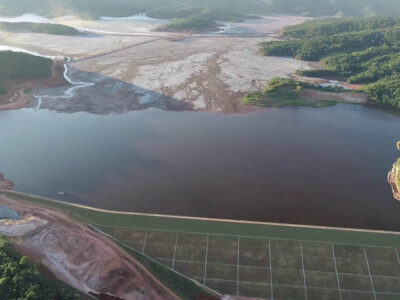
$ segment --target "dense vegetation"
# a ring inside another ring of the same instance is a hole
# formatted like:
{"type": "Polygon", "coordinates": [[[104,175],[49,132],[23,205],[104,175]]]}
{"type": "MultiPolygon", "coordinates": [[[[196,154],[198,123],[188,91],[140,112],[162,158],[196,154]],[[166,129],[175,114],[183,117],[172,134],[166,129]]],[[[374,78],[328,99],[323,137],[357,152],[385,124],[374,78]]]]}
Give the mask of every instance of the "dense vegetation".
{"type": "Polygon", "coordinates": [[[61,289],[57,287],[45,278],[39,271],[37,266],[30,262],[28,258],[17,253],[13,249],[11,245],[5,238],[0,236],[0,298],[10,300],[62,300],[77,299],[70,290],[61,289]]]}
{"type": "Polygon", "coordinates": [[[366,84],[363,88],[369,99],[384,104],[400,109],[400,18],[382,17],[373,17],[371,18],[357,18],[329,19],[305,22],[304,24],[289,27],[284,30],[283,36],[291,38],[289,40],[264,43],[261,49],[262,54],[276,56],[292,56],[300,59],[314,61],[319,59],[324,69],[316,70],[298,71],[299,75],[314,77],[333,77],[347,80],[350,83],[366,84]]]}
{"type": "Polygon", "coordinates": [[[12,32],[20,32],[25,31],[30,32],[50,34],[57,35],[75,35],[80,34],[78,30],[72,27],[67,26],[58,24],[42,23],[20,22],[14,23],[4,22],[0,22],[0,30],[12,32]]]}
{"type": "Polygon", "coordinates": [[[337,103],[330,101],[310,101],[310,99],[300,97],[300,92],[304,89],[320,89],[326,91],[344,91],[340,88],[329,88],[316,87],[307,83],[286,78],[275,78],[270,80],[263,92],[256,92],[245,95],[242,99],[242,104],[248,104],[267,107],[301,106],[324,107],[335,105],[337,103]]]}
{"type": "Polygon", "coordinates": [[[389,105],[395,108],[400,109],[400,79],[397,75],[392,77],[386,77],[382,79],[375,83],[367,85],[365,88],[363,88],[369,99],[386,105],[389,105]]]}
{"type": "Polygon", "coordinates": [[[0,51],[0,74],[1,78],[6,79],[17,79],[22,78],[26,79],[35,78],[45,78],[51,76],[52,72],[52,60],[47,58],[32,55],[25,53],[20,52],[4,51],[0,51]]]}
{"type": "Polygon", "coordinates": [[[23,79],[46,78],[52,75],[52,60],[47,58],[32,55],[25,53],[20,52],[4,51],[0,51],[0,95],[7,93],[3,82],[6,79],[23,79]]]}
{"type": "Polygon", "coordinates": [[[59,16],[71,14],[77,14],[94,17],[103,16],[110,16],[119,17],[132,15],[143,12],[154,17],[161,18],[183,18],[198,15],[201,9],[207,8],[213,11],[222,11],[231,13],[250,14],[267,14],[274,13],[301,14],[313,16],[339,15],[356,16],[369,16],[374,14],[387,15],[400,15],[400,7],[397,0],[287,0],[272,1],[268,0],[175,0],[64,0],[0,0],[0,14],[4,14],[19,15],[25,13],[34,13],[46,16],[59,16]]]}

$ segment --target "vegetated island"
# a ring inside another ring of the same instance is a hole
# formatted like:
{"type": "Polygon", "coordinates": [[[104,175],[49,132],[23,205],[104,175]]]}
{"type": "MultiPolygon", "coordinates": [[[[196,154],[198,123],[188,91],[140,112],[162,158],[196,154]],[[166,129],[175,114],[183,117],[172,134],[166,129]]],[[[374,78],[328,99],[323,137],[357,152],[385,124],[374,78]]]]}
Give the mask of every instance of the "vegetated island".
{"type": "MultiPolygon", "coordinates": [[[[393,165],[393,167],[391,171],[389,172],[388,177],[388,181],[392,188],[393,194],[395,199],[399,201],[400,201],[400,157],[393,165]]],[[[398,142],[397,143],[397,148],[400,152],[400,141],[398,142]]]]}
{"type": "MultiPolygon", "coordinates": [[[[312,81],[310,77],[340,80],[352,84],[356,84],[360,86],[356,91],[365,94],[369,101],[389,106],[396,109],[400,109],[400,18],[390,17],[371,17],[369,18],[350,18],[328,19],[307,21],[302,24],[285,28],[280,35],[287,40],[262,43],[260,51],[263,55],[274,56],[288,56],[307,61],[319,61],[322,66],[321,69],[313,70],[297,71],[301,81],[312,81]]],[[[263,93],[245,96],[242,102],[253,103],[259,105],[264,103],[260,100],[270,93],[268,85],[267,90],[263,93]],[[249,101],[254,99],[258,101],[249,101]]],[[[290,89],[294,84],[290,80],[287,84],[281,83],[279,89],[290,89]]],[[[291,93],[291,100],[301,99],[301,94],[291,93]]],[[[342,101],[342,95],[338,95],[337,101],[342,101]]],[[[281,99],[282,102],[288,102],[287,95],[285,99],[281,99]]],[[[303,83],[296,83],[296,86],[303,86],[303,83]]]]}
{"type": "Polygon", "coordinates": [[[0,51],[0,110],[9,109],[18,109],[26,107],[33,99],[32,91],[36,88],[45,87],[65,85],[67,83],[64,77],[64,60],[53,60],[48,58],[32,55],[27,53],[8,51],[0,51]]]}
{"type": "Polygon", "coordinates": [[[72,27],[64,25],[59,24],[43,23],[21,22],[0,22],[0,30],[10,32],[28,32],[41,33],[55,35],[77,35],[81,32],[72,27]]]}

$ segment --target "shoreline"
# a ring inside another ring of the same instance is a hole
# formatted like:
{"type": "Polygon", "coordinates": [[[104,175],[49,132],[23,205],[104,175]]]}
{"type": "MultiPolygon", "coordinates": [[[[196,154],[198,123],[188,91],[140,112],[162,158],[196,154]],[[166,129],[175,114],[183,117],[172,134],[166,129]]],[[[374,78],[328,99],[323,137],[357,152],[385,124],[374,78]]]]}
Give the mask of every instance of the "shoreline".
{"type": "Polygon", "coordinates": [[[50,203],[63,205],[92,211],[101,213],[105,213],[114,215],[143,217],[160,218],[191,221],[198,221],[215,222],[223,224],[227,223],[250,225],[277,226],[291,228],[293,228],[327,230],[333,230],[364,233],[387,234],[391,234],[400,235],[400,232],[395,231],[367,229],[358,228],[326,226],[296,224],[283,223],[240,220],[217,218],[197,217],[174,215],[149,213],[131,212],[111,210],[103,209],[80,204],[67,202],[60,200],[50,198],[12,190],[5,190],[0,188],[0,194],[31,197],[50,203]]]}
{"type": "Polygon", "coordinates": [[[7,234],[15,247],[24,255],[35,261],[39,260],[56,278],[85,294],[99,294],[110,293],[127,299],[134,298],[139,295],[133,287],[138,286],[142,289],[142,293],[154,299],[168,299],[172,300],[179,299],[176,293],[146,268],[138,260],[105,236],[92,231],[86,224],[72,218],[66,213],[26,203],[19,202],[3,195],[0,198],[0,203],[16,210],[22,216],[22,220],[0,224],[0,231],[7,234]],[[82,255],[83,251],[91,254],[82,255]],[[59,261],[62,256],[62,263],[59,261]],[[30,239],[25,239],[28,235],[30,239]],[[70,243],[73,238],[74,243],[70,243]]]}

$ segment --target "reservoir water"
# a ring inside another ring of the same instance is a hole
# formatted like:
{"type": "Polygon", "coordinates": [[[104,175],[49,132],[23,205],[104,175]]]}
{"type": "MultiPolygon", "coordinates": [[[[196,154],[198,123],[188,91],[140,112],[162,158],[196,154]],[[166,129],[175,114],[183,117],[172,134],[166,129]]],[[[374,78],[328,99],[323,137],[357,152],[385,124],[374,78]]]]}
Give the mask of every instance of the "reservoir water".
{"type": "Polygon", "coordinates": [[[103,116],[86,113],[63,114],[49,111],[28,109],[0,112],[0,172],[15,183],[16,190],[102,208],[129,211],[291,223],[393,230],[400,230],[400,204],[393,199],[386,177],[398,154],[394,144],[400,139],[400,115],[366,106],[340,104],[334,107],[321,109],[288,107],[247,114],[226,115],[192,112],[171,112],[151,109],[118,115],[103,116]],[[66,196],[57,195],[62,191],[66,196]]]}

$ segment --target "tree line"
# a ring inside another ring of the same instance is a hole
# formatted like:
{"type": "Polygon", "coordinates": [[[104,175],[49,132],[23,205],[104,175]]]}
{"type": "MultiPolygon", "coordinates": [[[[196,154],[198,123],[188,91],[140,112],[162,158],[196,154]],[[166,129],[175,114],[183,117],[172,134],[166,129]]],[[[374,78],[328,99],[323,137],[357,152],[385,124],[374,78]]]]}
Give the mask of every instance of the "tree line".
{"type": "Polygon", "coordinates": [[[33,55],[26,53],[21,52],[5,51],[0,51],[0,74],[1,78],[6,79],[27,79],[42,78],[46,78],[52,75],[52,60],[48,58],[33,55]]]}
{"type": "Polygon", "coordinates": [[[308,61],[320,61],[323,69],[298,71],[299,75],[314,77],[324,77],[345,79],[347,82],[365,84],[363,88],[369,99],[400,109],[400,18],[384,17],[374,17],[370,18],[352,18],[317,20],[286,28],[282,35],[290,39],[282,41],[273,41],[262,44],[261,51],[264,55],[279,56],[289,56],[308,61]]]}

